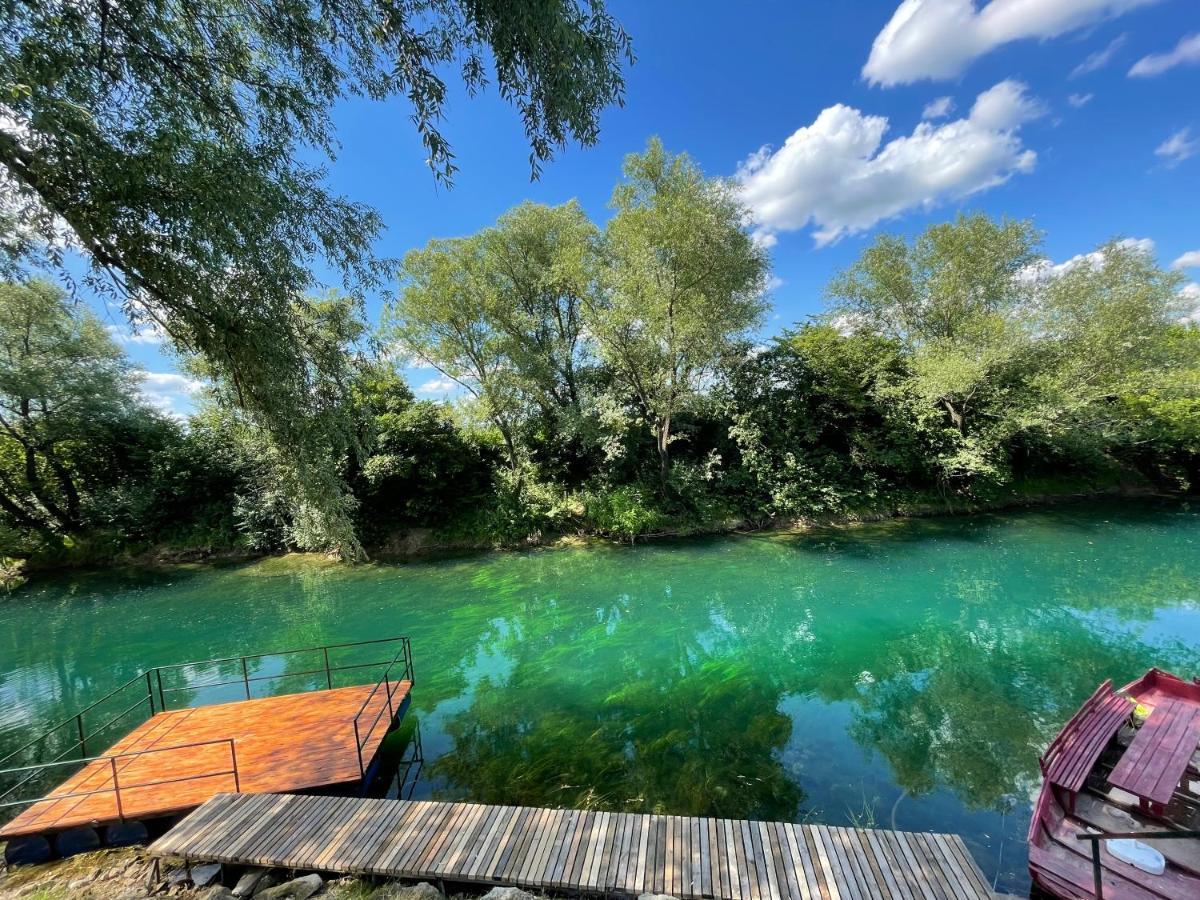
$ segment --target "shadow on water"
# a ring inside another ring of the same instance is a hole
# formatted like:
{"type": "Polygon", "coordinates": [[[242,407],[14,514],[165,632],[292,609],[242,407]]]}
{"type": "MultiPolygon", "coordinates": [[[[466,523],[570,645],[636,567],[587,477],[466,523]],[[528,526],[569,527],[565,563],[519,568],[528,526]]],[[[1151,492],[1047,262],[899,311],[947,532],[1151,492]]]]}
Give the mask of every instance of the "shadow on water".
{"type": "Polygon", "coordinates": [[[48,585],[0,608],[6,628],[0,630],[0,746],[67,706],[80,706],[145,665],[403,633],[413,639],[417,677],[413,718],[421,723],[424,768],[406,787],[416,797],[936,829],[963,834],[981,866],[1005,890],[1027,886],[1022,840],[1037,782],[1036,755],[1100,680],[1130,680],[1151,664],[1200,675],[1200,515],[1187,505],[1128,502],[775,535],[489,555],[409,565],[340,569],[298,559],[184,574],[174,579],[119,578],[48,585]]]}

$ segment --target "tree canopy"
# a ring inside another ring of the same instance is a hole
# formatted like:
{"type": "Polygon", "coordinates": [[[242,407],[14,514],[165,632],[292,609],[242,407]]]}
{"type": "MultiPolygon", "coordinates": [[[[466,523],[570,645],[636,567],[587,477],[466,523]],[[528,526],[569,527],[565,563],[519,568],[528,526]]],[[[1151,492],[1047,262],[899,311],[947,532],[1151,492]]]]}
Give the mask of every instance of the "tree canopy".
{"type": "MultiPolygon", "coordinates": [[[[133,322],[160,325],[181,352],[203,356],[212,375],[230,381],[232,397],[311,473],[326,465],[307,420],[327,372],[303,308],[319,263],[333,270],[352,299],[383,283],[392,267],[371,252],[383,224],[371,208],[328,190],[321,165],[305,162],[307,149],[332,158],[337,142],[329,110],[345,96],[405,97],[435,176],[448,183],[454,174],[454,153],[439,129],[448,89],[442,70],[453,63],[471,93],[493,79],[501,95],[517,107],[530,143],[533,172],[569,140],[595,143],[601,109],[623,99],[622,58],[632,59],[628,37],[599,0],[488,2],[469,0],[250,3],[243,0],[116,4],[108,0],[11,2],[0,4],[6,25],[0,35],[0,178],[7,201],[0,210],[0,265],[10,277],[31,264],[61,265],[68,247],[80,251],[91,264],[87,282],[122,306],[133,322]]],[[[336,520],[345,498],[321,489],[330,479],[303,477],[304,502],[336,520]]]]}

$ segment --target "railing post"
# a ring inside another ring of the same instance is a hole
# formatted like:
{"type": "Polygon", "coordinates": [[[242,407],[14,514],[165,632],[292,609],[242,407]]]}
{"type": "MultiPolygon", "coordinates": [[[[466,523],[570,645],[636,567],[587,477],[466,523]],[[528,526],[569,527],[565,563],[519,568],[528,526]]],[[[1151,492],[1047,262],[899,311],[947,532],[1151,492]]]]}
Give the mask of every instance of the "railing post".
{"type": "Polygon", "coordinates": [[[249,682],[247,661],[246,657],[242,657],[241,660],[242,665],[246,696],[247,700],[251,699],[251,695],[249,682]]]}
{"type": "Polygon", "coordinates": [[[159,694],[159,708],[164,711],[166,710],[165,697],[162,681],[162,671],[160,667],[155,669],[157,683],[159,694]]]}
{"type": "Polygon", "coordinates": [[[327,688],[332,690],[332,684],[330,662],[329,657],[328,646],[324,646],[322,649],[324,654],[324,661],[325,671],[327,678],[327,688]]]}
{"type": "Polygon", "coordinates": [[[235,793],[240,793],[240,779],[237,761],[235,743],[234,739],[229,739],[228,743],[230,748],[233,768],[233,773],[235,793]]]}
{"type": "Polygon", "coordinates": [[[152,717],[155,713],[155,704],[152,684],[151,679],[151,674],[148,669],[145,674],[147,690],[150,707],[150,714],[152,717]]]}
{"type": "Polygon", "coordinates": [[[80,750],[80,758],[83,759],[87,757],[86,748],[86,742],[83,723],[82,713],[76,715],[77,728],[80,750]]]}
{"type": "Polygon", "coordinates": [[[362,743],[359,730],[358,720],[356,716],[353,722],[359,764],[360,766],[360,778],[365,778],[365,768],[362,755],[362,743]]]}
{"type": "Polygon", "coordinates": [[[385,688],[389,713],[389,728],[394,718],[395,714],[394,713],[392,699],[392,694],[389,677],[385,672],[384,678],[385,688]]]}
{"type": "Polygon", "coordinates": [[[1102,868],[1100,854],[1099,839],[1095,838],[1090,840],[1092,852],[1092,857],[1094,884],[1094,889],[1096,900],[1103,900],[1102,868]]]}
{"type": "Polygon", "coordinates": [[[123,822],[124,820],[123,808],[120,796],[120,792],[118,780],[118,771],[115,757],[109,757],[112,775],[114,793],[118,818],[123,822]]]}

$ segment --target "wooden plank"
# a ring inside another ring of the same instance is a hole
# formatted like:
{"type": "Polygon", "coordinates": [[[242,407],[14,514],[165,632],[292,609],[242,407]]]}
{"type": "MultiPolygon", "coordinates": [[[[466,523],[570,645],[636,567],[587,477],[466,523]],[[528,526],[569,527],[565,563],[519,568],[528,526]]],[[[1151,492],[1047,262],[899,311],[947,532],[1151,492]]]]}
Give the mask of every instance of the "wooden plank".
{"type": "Polygon", "coordinates": [[[823,897],[829,900],[841,900],[842,895],[838,888],[833,867],[828,858],[822,843],[817,835],[815,826],[805,825],[801,830],[823,897]]]}
{"type": "Polygon", "coordinates": [[[685,900],[990,900],[988,885],[959,838],[951,836],[693,817],[509,807],[475,804],[289,795],[224,795],[216,798],[151,847],[152,854],[180,853],[190,858],[293,868],[446,879],[478,883],[498,882],[589,893],[671,893],[685,900]]]}

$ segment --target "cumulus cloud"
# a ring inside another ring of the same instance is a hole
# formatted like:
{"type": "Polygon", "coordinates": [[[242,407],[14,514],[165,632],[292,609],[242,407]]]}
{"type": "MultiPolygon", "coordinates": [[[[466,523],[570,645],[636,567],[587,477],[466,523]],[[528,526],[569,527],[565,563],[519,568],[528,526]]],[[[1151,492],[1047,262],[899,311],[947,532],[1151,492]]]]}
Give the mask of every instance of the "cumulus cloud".
{"type": "Polygon", "coordinates": [[[979,95],[967,117],[937,125],[921,121],[912,133],[882,142],[889,125],[886,117],[866,115],[841,103],[823,110],[812,124],[797,129],[777,151],[766,145],[746,159],[738,169],[744,199],[754,215],[756,241],[771,247],[778,233],[815,226],[814,238],[819,246],[863,230],[914,207],[930,207],[942,201],[962,198],[1003,183],[1015,174],[1031,171],[1037,155],[1024,147],[1017,132],[1021,125],[1044,112],[1019,81],[1003,81],[979,95]]]}
{"type": "Polygon", "coordinates": [[[875,40],[861,74],[872,84],[890,86],[928,79],[947,79],[958,75],[974,60],[1000,46],[1017,40],[1051,38],[1097,23],[1159,0],[1055,0],[1051,2],[1034,2],[1030,0],[991,0],[979,9],[974,0],[904,0],[875,40]]]}
{"type": "Polygon", "coordinates": [[[944,96],[936,99],[927,104],[923,109],[922,118],[928,120],[948,117],[955,108],[955,104],[952,98],[948,96],[944,96]]]}
{"type": "Polygon", "coordinates": [[[1073,93],[1067,97],[1067,101],[1072,107],[1081,108],[1092,100],[1094,95],[1092,93],[1082,94],[1073,93]]]}
{"type": "Polygon", "coordinates": [[[1129,71],[1130,77],[1146,77],[1159,75],[1177,66],[1200,64],[1200,32],[1182,38],[1174,49],[1165,53],[1148,55],[1137,61],[1129,71]]]}
{"type": "Polygon", "coordinates": [[[1200,152],[1200,138],[1192,138],[1190,128],[1184,128],[1174,133],[1155,149],[1155,154],[1165,159],[1168,167],[1173,167],[1200,152]]]}
{"type": "Polygon", "coordinates": [[[1070,77],[1075,78],[1098,70],[1106,66],[1111,61],[1115,54],[1125,42],[1127,37],[1124,33],[1110,41],[1106,47],[1091,54],[1072,70],[1070,77]]]}
{"type": "Polygon", "coordinates": [[[1171,267],[1175,269],[1194,268],[1200,268],[1200,250],[1192,250],[1184,253],[1177,258],[1172,262],[1171,267]]]}
{"type": "Polygon", "coordinates": [[[192,409],[192,399],[204,386],[202,382],[177,373],[167,372],[141,372],[140,377],[139,392],[145,401],[166,414],[176,418],[181,418],[192,409]]]}
{"type": "Polygon", "coordinates": [[[455,391],[459,386],[456,382],[447,377],[438,377],[426,381],[415,389],[415,393],[425,395],[446,394],[455,391]]]}
{"type": "Polygon", "coordinates": [[[778,289],[786,284],[785,280],[775,275],[771,275],[768,279],[765,287],[768,292],[773,291],[778,289]]]}
{"type": "MultiPolygon", "coordinates": [[[[1029,279],[1045,277],[1057,277],[1077,267],[1085,265],[1097,270],[1101,267],[1105,258],[1104,250],[1096,250],[1088,253],[1078,254],[1060,263],[1044,260],[1029,267],[1021,273],[1022,277],[1029,279]]],[[[1155,241],[1149,238],[1126,238],[1117,242],[1119,246],[1153,255],[1156,249],[1155,241]]]]}

